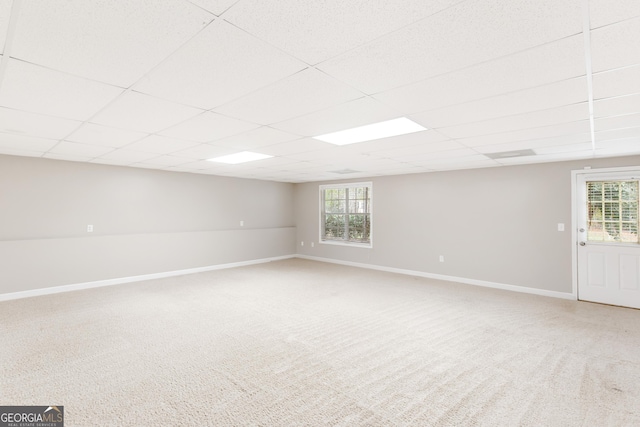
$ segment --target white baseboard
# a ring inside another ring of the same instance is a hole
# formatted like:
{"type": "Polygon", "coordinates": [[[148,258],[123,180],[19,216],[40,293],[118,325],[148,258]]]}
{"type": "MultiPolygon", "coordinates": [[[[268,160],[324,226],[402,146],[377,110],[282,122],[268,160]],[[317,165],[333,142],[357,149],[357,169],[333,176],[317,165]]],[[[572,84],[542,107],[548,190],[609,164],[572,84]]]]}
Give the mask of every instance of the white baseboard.
{"type": "Polygon", "coordinates": [[[327,258],[296,254],[297,258],[344,265],[382,271],[401,274],[427,278],[454,282],[497,289],[525,293],[570,300],[577,300],[577,296],[573,294],[527,287],[512,285],[486,281],[458,277],[397,268],[381,266],[370,264],[338,260],[327,258]]]}
{"type": "Polygon", "coordinates": [[[45,288],[2,294],[0,294],[0,302],[4,301],[59,293],[122,284],[147,280],[164,278],[216,270],[232,268],[288,259],[295,258],[295,254],[282,256],[230,263],[187,269],[179,270],[120,278],[96,281],[45,288]]]}

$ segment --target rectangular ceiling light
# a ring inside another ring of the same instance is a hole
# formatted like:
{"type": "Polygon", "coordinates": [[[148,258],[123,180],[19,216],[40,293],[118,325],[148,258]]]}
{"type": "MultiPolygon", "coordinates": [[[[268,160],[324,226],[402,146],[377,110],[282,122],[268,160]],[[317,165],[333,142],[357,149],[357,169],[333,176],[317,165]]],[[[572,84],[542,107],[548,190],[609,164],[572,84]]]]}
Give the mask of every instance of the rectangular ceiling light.
{"type": "Polygon", "coordinates": [[[314,137],[315,139],[330,143],[337,145],[344,145],[379,139],[389,137],[407,134],[427,130],[426,128],[404,117],[386,121],[358,127],[336,132],[326,134],[314,137]]]}
{"type": "Polygon", "coordinates": [[[210,159],[207,160],[209,161],[230,164],[237,164],[244,163],[252,161],[264,159],[273,157],[274,156],[247,151],[236,153],[235,154],[227,155],[210,159]]]}

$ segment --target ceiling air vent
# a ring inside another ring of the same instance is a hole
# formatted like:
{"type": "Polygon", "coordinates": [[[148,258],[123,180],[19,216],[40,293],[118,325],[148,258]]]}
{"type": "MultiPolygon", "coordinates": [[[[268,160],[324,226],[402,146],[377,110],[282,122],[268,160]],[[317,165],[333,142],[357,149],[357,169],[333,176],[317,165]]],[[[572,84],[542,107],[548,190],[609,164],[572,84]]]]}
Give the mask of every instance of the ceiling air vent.
{"type": "Polygon", "coordinates": [[[531,149],[525,149],[527,150],[507,151],[503,152],[487,153],[484,154],[485,156],[495,160],[518,157],[532,156],[537,154],[531,149]]]}
{"type": "Polygon", "coordinates": [[[341,174],[349,174],[356,173],[360,172],[360,171],[349,169],[341,169],[343,170],[331,171],[330,172],[330,173],[341,174]]]}

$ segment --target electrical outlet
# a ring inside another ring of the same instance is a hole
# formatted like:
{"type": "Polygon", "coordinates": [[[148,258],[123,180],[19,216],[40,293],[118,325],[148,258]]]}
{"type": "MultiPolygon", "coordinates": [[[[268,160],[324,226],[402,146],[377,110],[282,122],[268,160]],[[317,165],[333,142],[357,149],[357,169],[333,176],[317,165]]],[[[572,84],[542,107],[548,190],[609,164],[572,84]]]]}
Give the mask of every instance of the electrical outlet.
{"type": "Polygon", "coordinates": [[[564,223],[558,223],[557,226],[557,230],[560,231],[565,231],[565,227],[564,223]]]}
{"type": "Polygon", "coordinates": [[[301,246],[304,246],[304,241],[301,241],[301,246]]]}
{"type": "Polygon", "coordinates": [[[240,226],[243,227],[244,226],[244,222],[242,219],[240,222],[240,226]]]}
{"type": "Polygon", "coordinates": [[[91,233],[92,231],[93,233],[93,225],[87,225],[87,232],[91,233]]]}
{"type": "Polygon", "coordinates": [[[314,242],[311,242],[311,246],[313,249],[314,245],[314,242]]]}
{"type": "Polygon", "coordinates": [[[440,255],[439,258],[439,262],[443,263],[445,260],[443,255],[440,255]]]}

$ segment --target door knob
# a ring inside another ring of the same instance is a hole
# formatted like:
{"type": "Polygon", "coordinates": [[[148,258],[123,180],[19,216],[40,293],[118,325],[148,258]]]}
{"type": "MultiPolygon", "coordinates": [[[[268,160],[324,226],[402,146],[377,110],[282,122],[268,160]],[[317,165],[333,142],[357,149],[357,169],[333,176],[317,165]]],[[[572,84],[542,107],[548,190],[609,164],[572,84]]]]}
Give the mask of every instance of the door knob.
{"type": "Polygon", "coordinates": [[[579,231],[580,232],[585,232],[585,229],[584,228],[580,228],[579,231]]]}
{"type": "Polygon", "coordinates": [[[585,246],[586,244],[586,242],[582,241],[580,242],[579,243],[580,246],[585,246]]]}

